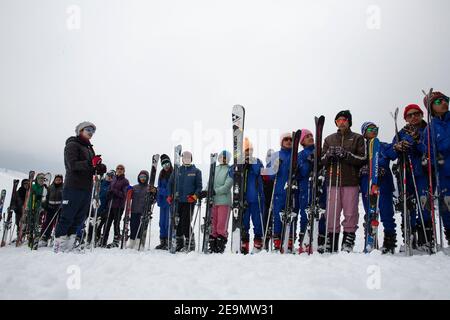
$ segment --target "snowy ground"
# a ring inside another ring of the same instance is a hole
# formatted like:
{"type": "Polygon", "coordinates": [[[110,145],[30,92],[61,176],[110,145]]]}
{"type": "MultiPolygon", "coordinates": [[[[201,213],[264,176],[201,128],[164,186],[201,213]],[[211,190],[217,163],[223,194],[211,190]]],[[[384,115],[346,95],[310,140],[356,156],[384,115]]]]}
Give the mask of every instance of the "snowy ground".
{"type": "MultiPolygon", "coordinates": [[[[434,256],[421,256],[405,257],[399,254],[392,256],[383,256],[378,252],[367,255],[361,253],[329,255],[300,256],[265,253],[245,256],[232,254],[228,252],[223,255],[205,255],[197,253],[171,255],[153,250],[142,252],[114,249],[97,249],[93,252],[88,251],[84,254],[54,254],[49,247],[32,252],[25,247],[20,248],[10,247],[0,248],[0,299],[263,299],[450,299],[450,257],[440,253],[434,256]]],[[[158,212],[155,212],[151,236],[152,248],[158,242],[158,212]]],[[[4,188],[4,182],[12,178],[10,173],[6,178],[4,172],[0,170],[0,188],[4,188]]],[[[361,233],[356,246],[356,251],[362,251],[361,233]]]]}

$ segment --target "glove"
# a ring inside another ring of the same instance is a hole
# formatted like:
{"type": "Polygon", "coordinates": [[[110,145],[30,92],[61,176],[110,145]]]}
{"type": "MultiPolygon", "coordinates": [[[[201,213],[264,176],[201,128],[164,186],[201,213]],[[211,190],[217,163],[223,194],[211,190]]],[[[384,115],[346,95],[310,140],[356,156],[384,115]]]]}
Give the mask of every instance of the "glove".
{"type": "Polygon", "coordinates": [[[171,205],[173,201],[173,197],[172,196],[168,196],[166,199],[167,203],[170,205],[171,205]]]}
{"type": "Polygon", "coordinates": [[[157,188],[153,186],[149,186],[149,192],[155,194],[157,193],[157,188]]]}
{"type": "Polygon", "coordinates": [[[420,138],[420,133],[417,127],[414,126],[410,124],[407,124],[403,129],[407,135],[411,136],[411,137],[414,141],[419,142],[420,138]]]}
{"type": "Polygon", "coordinates": [[[314,153],[312,153],[307,157],[307,161],[311,163],[309,164],[314,164],[314,153]]]}
{"type": "Polygon", "coordinates": [[[336,158],[336,147],[332,146],[330,146],[327,151],[325,156],[327,160],[335,160],[336,158]]]}
{"type": "Polygon", "coordinates": [[[336,148],[335,146],[335,151],[334,151],[337,158],[342,159],[348,158],[347,157],[348,153],[343,147],[339,146],[337,146],[336,148]]]}
{"type": "Polygon", "coordinates": [[[92,159],[92,165],[95,169],[97,166],[98,165],[102,163],[101,155],[95,155],[92,159]]]}
{"type": "Polygon", "coordinates": [[[188,203],[195,203],[197,200],[197,196],[195,195],[188,195],[187,198],[188,203]]]}
{"type": "Polygon", "coordinates": [[[107,170],[106,166],[104,164],[100,163],[95,167],[96,173],[96,174],[101,176],[105,174],[107,170]]]}
{"type": "MultiPolygon", "coordinates": [[[[208,191],[206,190],[202,190],[204,191],[201,191],[200,195],[200,199],[203,199],[207,197],[208,191]]],[[[212,195],[215,195],[215,193],[214,189],[213,192],[214,194],[212,195]]]]}
{"type": "Polygon", "coordinates": [[[410,148],[410,143],[408,141],[404,140],[402,140],[394,145],[394,150],[398,152],[407,152],[410,148]]]}
{"type": "Polygon", "coordinates": [[[363,168],[362,166],[359,173],[360,177],[364,176],[368,176],[369,174],[369,167],[368,165],[364,165],[363,168]]]}

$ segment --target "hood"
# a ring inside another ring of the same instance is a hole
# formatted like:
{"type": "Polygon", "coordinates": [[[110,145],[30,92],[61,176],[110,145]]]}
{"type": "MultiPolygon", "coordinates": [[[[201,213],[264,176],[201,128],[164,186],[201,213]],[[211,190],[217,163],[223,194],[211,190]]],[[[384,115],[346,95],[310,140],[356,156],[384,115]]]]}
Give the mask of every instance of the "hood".
{"type": "Polygon", "coordinates": [[[150,183],[149,182],[149,172],[145,170],[141,170],[137,177],[138,184],[142,184],[141,183],[139,180],[139,176],[144,174],[145,176],[146,174],[147,179],[145,183],[146,184],[150,183]]]}

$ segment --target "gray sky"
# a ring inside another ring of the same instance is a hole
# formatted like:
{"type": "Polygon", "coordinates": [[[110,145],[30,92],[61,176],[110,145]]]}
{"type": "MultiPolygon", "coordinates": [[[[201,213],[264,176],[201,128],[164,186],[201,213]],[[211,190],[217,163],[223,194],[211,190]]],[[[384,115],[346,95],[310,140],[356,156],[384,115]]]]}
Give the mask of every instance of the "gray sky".
{"type": "Polygon", "coordinates": [[[2,124],[0,128],[0,166],[26,172],[30,169],[63,172],[63,145],[79,121],[90,120],[98,126],[93,144],[108,166],[124,163],[133,183],[140,168],[149,168],[152,153],[167,153],[172,157],[174,144],[183,143],[184,147],[194,151],[194,160],[206,169],[209,152],[231,149],[231,109],[234,104],[244,104],[247,113],[246,126],[254,138],[256,151],[262,159],[268,147],[278,148],[278,133],[301,128],[313,128],[313,116],[323,114],[327,117],[325,134],[335,131],[333,121],[337,111],[348,107],[354,114],[354,130],[358,132],[362,121],[371,120],[381,125],[380,139],[392,140],[394,127],[389,112],[410,103],[422,103],[421,89],[430,87],[450,93],[450,48],[447,43],[450,36],[449,2],[444,0],[422,1],[382,1],[348,0],[344,1],[192,0],[122,1],[0,0],[0,103],[2,124]]]}

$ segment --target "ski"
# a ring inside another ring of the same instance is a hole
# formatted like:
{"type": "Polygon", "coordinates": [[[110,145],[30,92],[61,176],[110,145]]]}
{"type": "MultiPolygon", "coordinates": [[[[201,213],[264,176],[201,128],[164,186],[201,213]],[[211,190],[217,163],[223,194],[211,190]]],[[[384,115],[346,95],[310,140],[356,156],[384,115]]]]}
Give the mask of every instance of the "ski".
{"type": "Polygon", "coordinates": [[[244,135],[245,113],[245,108],[240,105],[234,105],[232,112],[233,147],[233,170],[232,217],[231,249],[233,253],[241,253],[241,239],[242,221],[244,210],[244,179],[245,181],[244,172],[244,160],[243,145],[244,135]]]}
{"type": "Polygon", "coordinates": [[[374,138],[369,141],[368,156],[369,154],[369,167],[368,200],[368,211],[365,232],[365,242],[364,253],[370,253],[373,249],[377,248],[377,231],[379,223],[378,219],[379,215],[379,183],[378,179],[379,173],[379,164],[380,142],[378,138],[374,138]]]}
{"type": "Polygon", "coordinates": [[[175,254],[177,248],[176,233],[178,225],[180,219],[178,211],[179,194],[177,193],[179,174],[179,170],[181,163],[181,159],[182,145],[177,145],[174,150],[174,164],[172,193],[172,197],[173,201],[171,206],[170,225],[170,233],[169,237],[170,237],[169,249],[170,253],[175,254]]]}
{"type": "Polygon", "coordinates": [[[208,184],[206,200],[206,211],[204,219],[203,234],[203,239],[202,252],[206,254],[210,252],[208,247],[211,230],[212,218],[212,209],[214,202],[214,190],[215,174],[216,164],[218,156],[216,152],[210,156],[210,167],[208,184]]]}
{"type": "Polygon", "coordinates": [[[289,247],[289,243],[291,239],[291,226],[296,220],[298,213],[294,211],[295,206],[295,192],[297,188],[297,180],[296,180],[298,157],[298,151],[301,134],[301,130],[296,130],[298,131],[292,133],[292,144],[291,155],[288,180],[286,186],[286,203],[284,211],[281,212],[282,227],[281,240],[281,253],[288,253],[289,247]]]}
{"type": "MultiPolygon", "coordinates": [[[[44,176],[44,183],[40,202],[38,207],[37,204],[37,200],[34,193],[32,195],[32,211],[31,209],[32,214],[31,219],[30,238],[29,245],[31,250],[38,250],[38,245],[41,233],[41,227],[45,219],[45,213],[43,206],[45,202],[48,191],[52,178],[52,174],[47,172],[44,176]]],[[[35,183],[38,184],[37,180],[35,183]]]]}
{"type": "Polygon", "coordinates": [[[311,200],[311,205],[307,208],[308,220],[308,224],[304,242],[299,244],[302,249],[304,244],[306,244],[306,251],[310,256],[315,248],[316,250],[318,246],[318,230],[321,210],[319,201],[321,194],[319,188],[319,178],[320,168],[319,164],[322,152],[322,138],[325,119],[324,115],[319,117],[320,118],[315,117],[315,139],[314,160],[313,169],[310,180],[311,200]]]}
{"type": "Polygon", "coordinates": [[[14,210],[15,212],[17,189],[20,180],[16,179],[13,180],[13,185],[10,203],[9,207],[7,208],[6,215],[3,222],[3,234],[1,242],[0,247],[4,247],[6,245],[6,241],[8,234],[9,230],[11,229],[12,221],[12,215],[14,210]]]}
{"type": "Polygon", "coordinates": [[[149,182],[149,189],[146,193],[145,200],[144,211],[141,217],[139,232],[139,243],[138,250],[145,249],[145,245],[147,236],[147,230],[151,222],[154,204],[155,203],[156,193],[151,192],[150,188],[154,188],[156,178],[157,168],[158,162],[160,157],[159,153],[152,156],[152,165],[149,182]]]}
{"type": "Polygon", "coordinates": [[[120,249],[123,249],[126,244],[128,240],[129,226],[131,218],[131,207],[133,191],[133,187],[129,186],[127,190],[125,205],[124,214],[123,230],[122,231],[121,245],[120,249]]]}
{"type": "Polygon", "coordinates": [[[29,212],[28,205],[31,193],[32,185],[35,175],[35,171],[31,171],[30,170],[28,179],[29,183],[29,187],[26,193],[23,205],[22,216],[20,220],[19,225],[18,236],[16,242],[16,247],[22,246],[25,229],[27,228],[27,216],[29,212]]]}

